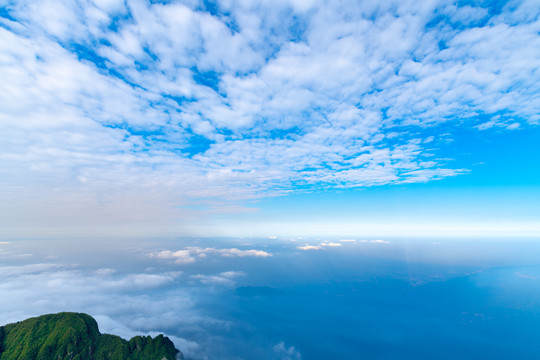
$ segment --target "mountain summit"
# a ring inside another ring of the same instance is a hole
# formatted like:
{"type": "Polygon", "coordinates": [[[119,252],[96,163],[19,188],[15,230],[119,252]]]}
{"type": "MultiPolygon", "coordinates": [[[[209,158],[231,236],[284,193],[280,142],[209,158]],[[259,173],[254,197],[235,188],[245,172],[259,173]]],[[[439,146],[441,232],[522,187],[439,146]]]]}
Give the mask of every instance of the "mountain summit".
{"type": "Polygon", "coordinates": [[[145,360],[168,360],[183,359],[181,352],[175,348],[170,339],[161,335],[154,338],[147,336],[137,336],[127,341],[115,335],[103,334],[99,332],[97,322],[89,315],[82,313],[63,312],[56,314],[50,314],[32,318],[19,322],[0,327],[0,360],[145,360]]]}

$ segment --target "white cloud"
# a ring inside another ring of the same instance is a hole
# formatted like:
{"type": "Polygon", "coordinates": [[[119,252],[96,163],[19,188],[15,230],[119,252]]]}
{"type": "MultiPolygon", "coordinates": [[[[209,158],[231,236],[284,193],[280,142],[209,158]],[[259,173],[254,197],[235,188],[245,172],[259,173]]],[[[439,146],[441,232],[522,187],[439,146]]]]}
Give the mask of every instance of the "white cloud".
{"type": "Polygon", "coordinates": [[[240,276],[245,276],[245,273],[241,271],[228,271],[218,274],[221,276],[227,278],[234,278],[240,276]]]}
{"type": "MultiPolygon", "coordinates": [[[[150,257],[161,259],[166,259],[175,260],[175,263],[180,264],[190,264],[195,262],[197,257],[200,258],[204,258],[211,254],[215,254],[227,257],[272,257],[271,253],[262,250],[250,249],[243,250],[236,248],[224,248],[220,249],[214,248],[188,247],[182,250],[173,251],[169,250],[164,250],[147,254],[150,257]]],[[[229,275],[235,275],[232,271],[229,275]]],[[[240,273],[235,274],[240,276],[240,273]]]]}
{"type": "Polygon", "coordinates": [[[199,274],[191,276],[192,279],[197,280],[204,284],[209,285],[217,285],[232,286],[236,283],[228,277],[219,276],[215,275],[206,275],[199,274]]]}
{"type": "Polygon", "coordinates": [[[158,258],[163,259],[174,259],[176,264],[188,264],[192,263],[196,261],[194,257],[191,255],[190,251],[184,250],[172,251],[168,250],[164,250],[157,253],[151,254],[149,256],[158,258]]]}
{"type": "Polygon", "coordinates": [[[522,126],[518,123],[513,123],[511,124],[505,127],[507,128],[505,129],[512,130],[518,129],[522,126]]]}
{"type": "Polygon", "coordinates": [[[265,251],[249,249],[251,250],[242,250],[234,248],[229,248],[231,249],[219,249],[211,250],[212,252],[214,251],[222,255],[223,256],[233,256],[244,257],[248,256],[263,257],[270,257],[273,255],[265,251]]]}
{"type": "Polygon", "coordinates": [[[385,240],[371,240],[370,243],[383,244],[389,244],[392,242],[385,240]]]}
{"type": "MultiPolygon", "coordinates": [[[[339,247],[343,245],[341,243],[331,242],[324,242],[318,245],[312,245],[308,244],[301,246],[297,246],[297,249],[304,250],[304,251],[315,250],[320,250],[324,248],[322,247],[339,247]]],[[[351,241],[355,241],[353,240],[339,240],[342,241],[346,241],[344,242],[351,241]]]]}
{"type": "Polygon", "coordinates": [[[42,263],[40,264],[33,264],[21,266],[6,266],[0,267],[0,276],[5,278],[21,276],[29,274],[39,274],[43,272],[56,270],[69,267],[59,264],[42,263]]]}
{"type": "Polygon", "coordinates": [[[159,274],[133,274],[117,282],[112,282],[111,285],[116,286],[120,285],[121,286],[138,287],[149,288],[156,287],[170,283],[174,281],[174,277],[168,274],[163,275],[159,274]]]}
{"type": "Polygon", "coordinates": [[[308,250],[319,250],[323,248],[319,245],[309,245],[307,244],[303,246],[297,246],[298,249],[307,251],[308,250]]]}

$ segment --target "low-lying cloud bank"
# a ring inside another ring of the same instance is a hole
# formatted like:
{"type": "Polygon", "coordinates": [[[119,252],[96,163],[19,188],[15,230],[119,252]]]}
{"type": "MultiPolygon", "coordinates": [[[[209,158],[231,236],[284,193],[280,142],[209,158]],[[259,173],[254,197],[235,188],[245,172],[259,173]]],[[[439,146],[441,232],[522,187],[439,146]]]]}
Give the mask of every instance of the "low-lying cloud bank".
{"type": "Polygon", "coordinates": [[[203,258],[215,254],[226,257],[272,257],[271,253],[265,251],[252,249],[243,250],[236,248],[225,248],[223,249],[211,248],[187,247],[186,249],[173,251],[169,250],[164,250],[148,254],[149,257],[153,258],[174,260],[175,263],[180,265],[194,263],[197,258],[203,258]]]}
{"type": "Polygon", "coordinates": [[[177,271],[145,273],[120,273],[109,268],[88,270],[85,266],[50,263],[0,267],[0,323],[4,324],[19,321],[32,316],[65,311],[85,312],[95,317],[98,322],[101,332],[116,334],[126,338],[139,334],[156,335],[161,332],[169,337],[188,359],[206,359],[211,351],[208,344],[202,345],[195,338],[204,332],[205,327],[220,329],[231,325],[226,322],[201,313],[197,307],[198,297],[192,293],[194,280],[205,286],[234,286],[234,279],[245,273],[231,270],[214,275],[199,275],[188,277],[177,271]],[[190,334],[191,339],[182,338],[181,333],[190,334]]]}

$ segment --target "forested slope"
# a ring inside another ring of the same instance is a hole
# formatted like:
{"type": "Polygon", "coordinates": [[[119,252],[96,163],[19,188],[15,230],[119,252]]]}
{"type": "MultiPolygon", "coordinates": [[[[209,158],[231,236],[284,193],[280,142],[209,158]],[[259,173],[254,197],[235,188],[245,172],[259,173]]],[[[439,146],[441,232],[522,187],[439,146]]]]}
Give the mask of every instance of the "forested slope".
{"type": "Polygon", "coordinates": [[[106,334],[100,334],[97,323],[91,316],[81,313],[71,313],[66,312],[40,316],[0,327],[0,360],[141,360],[172,360],[183,357],[167,337],[160,335],[154,338],[137,336],[128,341],[117,336],[106,334]]]}

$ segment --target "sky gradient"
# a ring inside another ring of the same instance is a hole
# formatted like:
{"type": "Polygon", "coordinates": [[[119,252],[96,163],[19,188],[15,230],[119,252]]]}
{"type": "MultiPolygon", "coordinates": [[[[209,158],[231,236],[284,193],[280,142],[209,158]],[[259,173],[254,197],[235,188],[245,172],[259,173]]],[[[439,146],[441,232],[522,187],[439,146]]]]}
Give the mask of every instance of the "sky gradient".
{"type": "Polygon", "coordinates": [[[540,232],[540,129],[540,25],[537,1],[359,1],[160,1],[60,1],[3,1],[0,10],[0,224],[3,238],[46,236],[277,236],[306,234],[345,235],[538,236],[540,232]]]}

